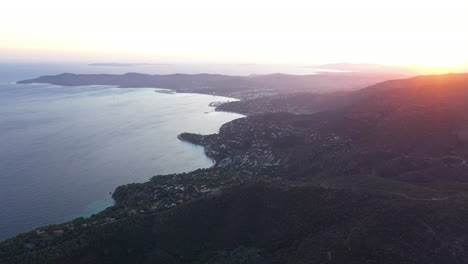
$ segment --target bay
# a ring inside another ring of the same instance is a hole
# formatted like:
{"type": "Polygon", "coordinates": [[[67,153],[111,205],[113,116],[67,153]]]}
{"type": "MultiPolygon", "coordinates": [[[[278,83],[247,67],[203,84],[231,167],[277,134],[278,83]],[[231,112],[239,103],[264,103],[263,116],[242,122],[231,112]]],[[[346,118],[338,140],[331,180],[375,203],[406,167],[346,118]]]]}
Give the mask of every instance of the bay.
{"type": "Polygon", "coordinates": [[[213,107],[208,106],[210,102],[234,100],[229,98],[196,94],[173,94],[152,88],[119,88],[108,86],[65,87],[41,84],[30,85],[2,84],[0,88],[0,240],[4,239],[39,226],[63,222],[79,216],[88,216],[101,210],[112,204],[111,192],[119,185],[135,182],[144,182],[154,175],[191,171],[200,168],[210,167],[213,163],[203,152],[204,148],[179,141],[177,135],[183,132],[208,134],[217,132],[221,125],[242,116],[234,113],[215,112],[213,107]]]}

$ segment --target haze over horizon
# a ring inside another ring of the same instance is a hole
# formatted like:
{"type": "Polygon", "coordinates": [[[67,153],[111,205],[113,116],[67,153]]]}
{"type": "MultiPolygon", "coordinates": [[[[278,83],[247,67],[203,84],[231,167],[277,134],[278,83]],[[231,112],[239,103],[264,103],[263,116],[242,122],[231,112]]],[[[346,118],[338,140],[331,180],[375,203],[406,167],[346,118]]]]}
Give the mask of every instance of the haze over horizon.
{"type": "Polygon", "coordinates": [[[233,2],[206,0],[198,1],[113,1],[106,0],[95,2],[88,0],[72,3],[55,0],[36,1],[28,0],[4,2],[0,19],[0,63],[46,63],[69,62],[92,63],[222,63],[305,64],[315,65],[339,62],[418,65],[452,70],[458,67],[468,65],[468,55],[463,52],[468,43],[464,28],[468,21],[464,13],[468,7],[467,1],[448,0],[443,3],[437,1],[403,1],[379,2],[367,0],[349,1],[295,1],[284,3],[277,1],[239,1],[233,2]]]}

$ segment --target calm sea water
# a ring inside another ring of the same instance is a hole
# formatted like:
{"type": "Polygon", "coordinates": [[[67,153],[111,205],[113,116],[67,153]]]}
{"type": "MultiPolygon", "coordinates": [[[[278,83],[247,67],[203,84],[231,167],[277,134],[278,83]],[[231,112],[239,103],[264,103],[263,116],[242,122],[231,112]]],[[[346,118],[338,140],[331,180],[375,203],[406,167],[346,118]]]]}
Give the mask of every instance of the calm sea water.
{"type": "Polygon", "coordinates": [[[212,165],[212,161],[204,155],[202,148],[178,140],[176,136],[182,132],[215,133],[221,125],[242,116],[236,114],[215,112],[213,108],[208,106],[209,102],[233,100],[228,98],[193,94],[166,94],[150,88],[124,89],[106,86],[66,87],[47,85],[16,85],[9,82],[46,74],[57,74],[63,72],[76,72],[73,67],[64,68],[21,66],[23,70],[10,66],[3,65],[0,70],[0,240],[42,225],[63,222],[79,216],[88,216],[99,211],[112,204],[111,193],[118,185],[147,180],[154,175],[188,171],[212,165]]]}

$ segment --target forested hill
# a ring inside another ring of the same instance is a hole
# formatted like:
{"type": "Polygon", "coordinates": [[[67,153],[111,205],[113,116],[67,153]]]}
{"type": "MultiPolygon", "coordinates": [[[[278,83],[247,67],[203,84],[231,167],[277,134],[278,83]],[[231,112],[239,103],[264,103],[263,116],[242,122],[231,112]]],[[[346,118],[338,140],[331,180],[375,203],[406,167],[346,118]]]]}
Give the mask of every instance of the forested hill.
{"type": "Polygon", "coordinates": [[[355,91],[341,91],[323,94],[310,92],[303,92],[291,93],[283,95],[273,95],[232,102],[220,105],[217,109],[219,111],[226,111],[242,113],[247,115],[277,112],[286,112],[300,114],[308,114],[337,109],[353,105],[349,110],[354,111],[358,109],[357,104],[362,104],[362,107],[367,107],[371,110],[379,104],[392,104],[396,107],[409,107],[419,105],[432,105],[438,100],[440,105],[445,104],[447,107],[456,102],[463,104],[462,98],[466,98],[466,89],[468,81],[468,74],[446,74],[444,75],[437,75],[417,76],[412,78],[391,80],[371,85],[372,86],[355,91]]]}

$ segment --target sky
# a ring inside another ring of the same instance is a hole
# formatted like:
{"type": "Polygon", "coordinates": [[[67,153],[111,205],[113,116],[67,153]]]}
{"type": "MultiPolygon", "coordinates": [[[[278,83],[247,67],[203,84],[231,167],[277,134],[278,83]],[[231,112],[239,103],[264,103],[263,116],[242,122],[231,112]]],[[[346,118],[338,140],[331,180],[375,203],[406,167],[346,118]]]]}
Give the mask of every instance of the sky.
{"type": "Polygon", "coordinates": [[[53,0],[17,0],[2,2],[0,13],[0,62],[62,62],[66,61],[97,62],[197,63],[254,63],[317,64],[342,62],[396,64],[416,64],[434,67],[460,65],[468,65],[468,36],[466,29],[468,22],[468,0],[423,1],[417,0],[311,0],[307,1],[217,0],[162,0],[85,0],[75,1],[53,0]]]}

